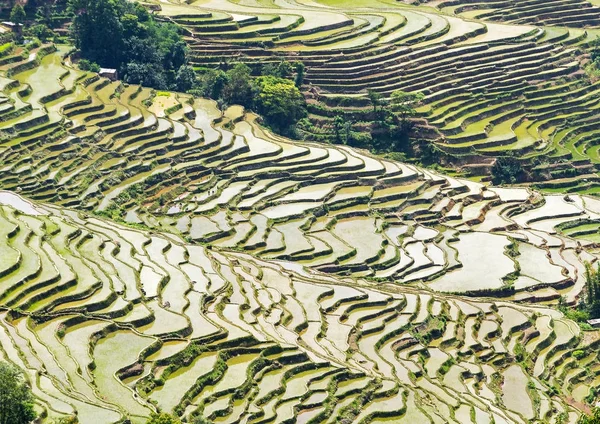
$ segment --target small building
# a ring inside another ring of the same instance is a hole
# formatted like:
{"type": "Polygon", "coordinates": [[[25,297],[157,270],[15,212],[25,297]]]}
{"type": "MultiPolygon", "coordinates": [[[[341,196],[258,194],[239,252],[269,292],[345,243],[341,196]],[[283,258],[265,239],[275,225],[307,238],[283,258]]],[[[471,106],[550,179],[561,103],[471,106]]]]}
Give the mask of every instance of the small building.
{"type": "Polygon", "coordinates": [[[1,22],[2,25],[3,26],[10,29],[13,32],[20,35],[22,32],[23,24],[17,24],[13,22],[9,21],[5,21],[1,22]]]}
{"type": "Polygon", "coordinates": [[[592,320],[588,320],[587,323],[594,328],[600,328],[600,319],[590,319],[592,320]]]}
{"type": "Polygon", "coordinates": [[[108,78],[112,81],[116,81],[118,78],[118,73],[116,69],[108,68],[101,68],[99,74],[102,77],[108,78]]]}

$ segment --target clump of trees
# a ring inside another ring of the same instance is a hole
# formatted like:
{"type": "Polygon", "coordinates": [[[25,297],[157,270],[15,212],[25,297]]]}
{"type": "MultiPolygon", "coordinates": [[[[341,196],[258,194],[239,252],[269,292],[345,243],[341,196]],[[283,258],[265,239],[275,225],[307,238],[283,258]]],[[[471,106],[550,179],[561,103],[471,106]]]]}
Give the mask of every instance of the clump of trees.
{"type": "Polygon", "coordinates": [[[600,264],[598,267],[594,268],[591,264],[587,263],[585,276],[586,280],[585,289],[585,306],[590,318],[594,319],[600,317],[600,264]]]}
{"type": "Polygon", "coordinates": [[[34,420],[37,415],[35,412],[33,398],[29,387],[25,381],[21,372],[19,369],[5,362],[0,362],[0,424],[27,424],[34,420]]]}
{"type": "Polygon", "coordinates": [[[122,77],[126,82],[139,84],[159,89],[171,89],[186,91],[192,88],[195,78],[194,70],[187,65],[188,57],[188,49],[176,25],[164,22],[158,22],[142,5],[124,0],[68,0],[68,11],[73,14],[71,34],[82,57],[90,62],[104,67],[118,69],[122,77]]]}
{"type": "Polygon", "coordinates": [[[36,38],[44,42],[50,39],[55,39],[58,35],[52,30],[53,26],[56,22],[54,18],[58,12],[56,5],[52,7],[48,4],[41,6],[37,6],[34,1],[30,0],[25,7],[20,3],[15,3],[10,12],[9,16],[9,20],[15,24],[22,27],[19,31],[11,35],[17,43],[21,43],[28,38],[36,38]],[[47,10],[46,14],[37,13],[42,10],[47,10]],[[35,14],[35,18],[31,17],[35,14]]]}
{"type": "MultiPolygon", "coordinates": [[[[153,413],[150,417],[146,424],[181,424],[180,419],[173,415],[166,413],[153,413]]],[[[191,424],[211,424],[210,421],[200,416],[195,418],[191,420],[191,424]]]]}
{"type": "Polygon", "coordinates": [[[592,329],[587,322],[590,319],[600,318],[600,265],[593,267],[590,263],[586,263],[585,282],[585,287],[583,293],[583,297],[576,307],[569,307],[565,302],[563,298],[560,299],[559,306],[559,310],[564,313],[566,317],[578,323],[583,330],[592,329]]]}
{"type": "Polygon", "coordinates": [[[219,69],[203,69],[192,93],[217,100],[222,108],[228,105],[238,104],[258,112],[263,116],[265,123],[275,131],[282,134],[293,136],[295,132],[295,125],[307,115],[306,102],[298,87],[302,84],[304,72],[304,64],[292,64],[286,61],[282,61],[278,63],[264,65],[259,76],[254,76],[251,68],[242,63],[237,63],[227,70],[219,69]]]}
{"type": "Polygon", "coordinates": [[[600,76],[600,37],[597,35],[596,39],[590,42],[590,62],[585,66],[585,70],[588,75],[593,81],[597,80],[600,76]]]}
{"type": "MultiPolygon", "coordinates": [[[[600,424],[600,408],[596,407],[593,411],[591,415],[582,415],[578,421],[578,424],[600,424]]],[[[563,422],[567,422],[566,418],[563,422]]]]}
{"type": "MultiPolygon", "coordinates": [[[[365,113],[364,122],[355,122],[342,115],[337,115],[333,120],[331,128],[333,142],[359,148],[367,149],[379,154],[392,154],[396,153],[413,154],[416,146],[411,139],[415,125],[416,108],[423,99],[423,94],[406,92],[399,90],[392,93],[388,99],[376,91],[368,89],[367,96],[371,108],[365,113]]],[[[435,152],[430,149],[424,159],[435,157],[435,152]]],[[[311,124],[307,122],[303,123],[309,128],[311,124]]]]}
{"type": "Polygon", "coordinates": [[[512,157],[500,157],[495,162],[491,169],[492,182],[495,184],[513,184],[526,181],[527,175],[523,169],[520,161],[512,157]]]}

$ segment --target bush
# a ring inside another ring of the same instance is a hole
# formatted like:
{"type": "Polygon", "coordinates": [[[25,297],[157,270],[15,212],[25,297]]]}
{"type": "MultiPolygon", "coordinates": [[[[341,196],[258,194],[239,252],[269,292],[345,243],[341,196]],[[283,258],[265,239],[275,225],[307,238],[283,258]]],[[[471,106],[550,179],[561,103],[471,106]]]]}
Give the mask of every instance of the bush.
{"type": "Polygon", "coordinates": [[[97,63],[89,61],[90,60],[85,59],[81,59],[78,63],[78,65],[81,70],[95,72],[99,72],[101,68],[100,67],[97,63]]]}
{"type": "Polygon", "coordinates": [[[37,38],[45,43],[49,39],[53,38],[56,34],[45,24],[37,24],[28,28],[26,32],[27,34],[37,38]]]}
{"type": "Polygon", "coordinates": [[[584,415],[579,419],[578,424],[600,424],[600,408],[595,407],[593,411],[592,415],[588,416],[584,415]]]}
{"type": "Polygon", "coordinates": [[[176,417],[172,415],[165,413],[155,413],[151,414],[150,419],[145,423],[148,424],[181,424],[181,421],[176,417]]]}

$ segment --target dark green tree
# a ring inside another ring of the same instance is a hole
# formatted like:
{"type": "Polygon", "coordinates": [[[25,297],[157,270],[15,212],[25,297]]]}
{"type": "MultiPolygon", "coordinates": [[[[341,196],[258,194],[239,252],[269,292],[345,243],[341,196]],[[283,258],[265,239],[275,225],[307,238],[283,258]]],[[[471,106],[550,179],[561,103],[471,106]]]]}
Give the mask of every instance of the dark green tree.
{"type": "Polygon", "coordinates": [[[338,115],[334,118],[333,125],[335,139],[336,143],[341,144],[346,144],[348,139],[345,129],[347,123],[343,117],[338,115]]]}
{"type": "Polygon", "coordinates": [[[305,64],[299,61],[294,64],[294,66],[296,75],[295,78],[295,85],[299,88],[301,87],[304,81],[305,75],[305,64]]]}
{"type": "Polygon", "coordinates": [[[121,65],[125,48],[124,29],[119,17],[124,14],[124,0],[69,0],[68,8],[74,15],[72,23],[72,33],[76,46],[81,52],[83,57],[107,67],[117,67],[121,65]]]}
{"type": "Polygon", "coordinates": [[[600,61],[600,36],[597,36],[590,44],[591,48],[590,53],[591,58],[595,65],[597,65],[600,61]]]}
{"type": "Polygon", "coordinates": [[[596,269],[590,264],[586,262],[586,269],[585,276],[586,280],[585,285],[585,304],[590,318],[596,318],[600,317],[600,264],[596,269]]]}
{"type": "Polygon", "coordinates": [[[186,92],[194,87],[196,83],[196,74],[194,70],[191,66],[181,66],[177,72],[176,77],[176,89],[182,92],[186,92]]]}
{"type": "Polygon", "coordinates": [[[152,63],[138,62],[133,61],[124,65],[122,74],[125,81],[135,84],[139,84],[143,86],[152,87],[159,89],[167,89],[167,83],[163,74],[156,64],[152,63]]]}
{"type": "Polygon", "coordinates": [[[26,19],[26,14],[24,9],[22,5],[18,3],[16,4],[15,4],[11,11],[10,16],[10,21],[14,23],[15,24],[19,25],[24,23],[26,19]]]}
{"type": "Polygon", "coordinates": [[[492,182],[495,184],[513,184],[523,182],[526,176],[521,164],[517,159],[510,157],[500,157],[495,162],[491,170],[492,182]]]}
{"type": "Polygon", "coordinates": [[[286,60],[282,60],[282,61],[274,63],[268,63],[263,66],[261,74],[264,76],[271,76],[281,78],[287,78],[291,76],[293,71],[292,65],[286,60]]]}
{"type": "Polygon", "coordinates": [[[79,421],[77,417],[75,416],[68,416],[55,421],[55,424],[79,424],[79,421]]]}
{"type": "Polygon", "coordinates": [[[382,95],[374,90],[370,89],[367,90],[367,95],[370,103],[373,109],[373,113],[376,114],[378,113],[378,108],[384,105],[384,99],[382,95]]]}
{"type": "Polygon", "coordinates": [[[424,97],[422,93],[413,93],[397,90],[392,93],[390,99],[390,106],[392,111],[400,117],[401,122],[405,127],[408,123],[410,118],[412,118],[416,115],[416,111],[415,107],[421,102],[424,97]]]}
{"type": "Polygon", "coordinates": [[[31,26],[26,30],[26,34],[30,35],[39,39],[43,42],[45,42],[55,36],[55,34],[47,25],[43,24],[37,24],[31,26]]]}
{"type": "Polygon", "coordinates": [[[251,70],[246,64],[238,63],[230,70],[227,73],[228,82],[224,87],[222,91],[223,100],[228,104],[238,104],[250,108],[253,106],[254,94],[255,93],[252,84],[252,79],[251,70]]]}
{"type": "Polygon", "coordinates": [[[198,89],[201,96],[208,97],[216,100],[217,99],[221,98],[223,91],[229,80],[227,73],[221,70],[207,69],[198,77],[198,89]]]}
{"type": "Polygon", "coordinates": [[[160,89],[177,89],[179,84],[185,85],[183,78],[189,76],[188,70],[183,70],[178,81],[178,72],[187,62],[188,48],[181,36],[179,28],[174,24],[156,21],[142,5],[125,0],[69,0],[69,11],[74,14],[71,32],[83,58],[105,67],[118,68],[125,82],[136,83],[160,89]]]}
{"type": "Polygon", "coordinates": [[[4,362],[0,362],[0,424],[28,424],[37,417],[33,407],[33,397],[29,387],[25,382],[21,371],[17,368],[4,362]]]}

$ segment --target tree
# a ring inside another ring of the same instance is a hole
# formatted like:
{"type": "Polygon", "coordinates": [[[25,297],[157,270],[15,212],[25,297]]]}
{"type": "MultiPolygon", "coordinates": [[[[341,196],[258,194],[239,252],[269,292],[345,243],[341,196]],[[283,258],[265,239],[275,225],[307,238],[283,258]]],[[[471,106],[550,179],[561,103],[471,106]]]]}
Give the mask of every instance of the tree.
{"type": "Polygon", "coordinates": [[[373,114],[377,114],[378,109],[377,108],[383,105],[383,96],[379,93],[374,90],[370,89],[367,90],[367,95],[371,105],[373,108],[373,114]]]}
{"type": "Polygon", "coordinates": [[[591,47],[591,51],[590,54],[591,58],[594,63],[594,64],[598,64],[599,61],[600,63],[600,36],[598,36],[590,43],[591,47]]]}
{"type": "Polygon", "coordinates": [[[177,72],[176,79],[176,84],[177,90],[182,92],[186,92],[194,87],[196,83],[196,75],[194,69],[190,66],[181,66],[177,72]]]}
{"type": "Polygon", "coordinates": [[[594,269],[590,263],[586,263],[586,269],[585,276],[586,280],[585,285],[585,305],[591,319],[600,317],[600,265],[598,268],[594,269]]]}
{"type": "Polygon", "coordinates": [[[202,416],[197,416],[199,417],[195,417],[191,422],[191,424],[212,424],[212,422],[202,416]]]}
{"type": "Polygon", "coordinates": [[[301,62],[299,61],[294,64],[296,74],[295,79],[295,85],[299,88],[301,87],[304,81],[305,73],[305,65],[301,62]]]}
{"type": "Polygon", "coordinates": [[[293,71],[292,65],[286,60],[283,60],[277,63],[268,63],[263,66],[261,74],[264,76],[271,76],[281,78],[287,78],[291,76],[293,71]]]}
{"type": "Polygon", "coordinates": [[[58,419],[60,420],[55,421],[55,424],[79,424],[79,421],[77,417],[75,416],[67,416],[69,417],[65,417],[58,419]]]}
{"type": "Polygon", "coordinates": [[[155,413],[151,414],[150,419],[145,423],[148,424],[181,424],[181,421],[176,417],[172,415],[165,413],[155,413]]]}
{"type": "Polygon", "coordinates": [[[249,108],[252,107],[254,98],[254,91],[252,85],[251,69],[246,65],[238,62],[232,69],[227,72],[228,81],[222,92],[223,99],[229,104],[238,104],[249,108]]]}
{"type": "Polygon", "coordinates": [[[10,16],[10,21],[17,25],[23,24],[26,18],[26,14],[24,9],[22,5],[18,3],[16,4],[15,4],[11,11],[10,16]]]}
{"type": "Polygon", "coordinates": [[[399,115],[402,123],[407,123],[409,119],[415,116],[416,114],[415,106],[424,98],[423,94],[419,92],[415,93],[406,92],[398,89],[391,94],[390,105],[393,112],[399,115]]]}
{"type": "MultiPolygon", "coordinates": [[[[168,33],[168,31],[161,31],[161,37],[165,37],[171,41],[170,43],[163,43],[158,48],[163,50],[163,65],[168,69],[178,69],[188,63],[188,48],[186,43],[180,39],[178,34],[168,33]]],[[[173,27],[169,27],[169,29],[174,29],[173,27]]]]}
{"type": "Polygon", "coordinates": [[[81,59],[77,64],[79,68],[79,69],[87,71],[95,72],[99,72],[101,68],[100,67],[99,65],[86,59],[81,59]]]}
{"type": "Polygon", "coordinates": [[[223,70],[207,69],[199,76],[198,87],[201,96],[208,97],[217,100],[222,97],[222,93],[229,80],[228,76],[223,70]]]}
{"type": "Polygon", "coordinates": [[[264,76],[256,79],[256,84],[258,88],[257,106],[259,111],[264,117],[269,125],[280,131],[287,132],[302,118],[307,115],[305,99],[293,82],[289,80],[285,79],[268,76],[264,76]]]}
{"type": "Polygon", "coordinates": [[[525,180],[525,174],[520,162],[514,158],[510,157],[500,157],[495,162],[491,170],[492,180],[493,184],[514,184],[525,180]]]}
{"type": "Polygon", "coordinates": [[[54,32],[45,24],[37,24],[32,26],[27,29],[27,33],[39,39],[43,42],[45,42],[49,39],[55,36],[54,32]]]}
{"type": "Polygon", "coordinates": [[[581,416],[578,422],[578,424],[600,424],[600,408],[596,407],[590,416],[584,415],[581,416]]]}
{"type": "Polygon", "coordinates": [[[69,0],[68,8],[74,15],[72,23],[72,33],[74,37],[76,47],[81,50],[82,56],[105,67],[120,67],[125,47],[123,26],[119,18],[124,8],[124,0],[69,0]]]}
{"type": "Polygon", "coordinates": [[[178,75],[180,69],[187,64],[188,47],[182,38],[179,27],[172,23],[156,21],[146,8],[139,4],[125,0],[69,0],[68,9],[74,16],[71,30],[76,46],[80,51],[83,58],[105,67],[117,68],[126,82],[143,84],[158,89],[177,89],[179,85],[185,86],[189,85],[189,70],[185,69],[178,75]]]}
{"type": "Polygon", "coordinates": [[[159,89],[167,89],[167,84],[164,78],[164,75],[158,67],[154,64],[150,63],[131,62],[126,64],[123,70],[124,80],[130,83],[142,85],[142,86],[153,87],[159,89]]]}
{"type": "Polygon", "coordinates": [[[337,144],[347,144],[348,138],[348,124],[345,120],[341,115],[337,115],[334,119],[333,124],[335,138],[337,144]]]}
{"type": "Polygon", "coordinates": [[[13,366],[4,362],[0,362],[0,424],[28,424],[37,417],[33,407],[33,398],[30,389],[26,383],[20,370],[13,366]]]}

